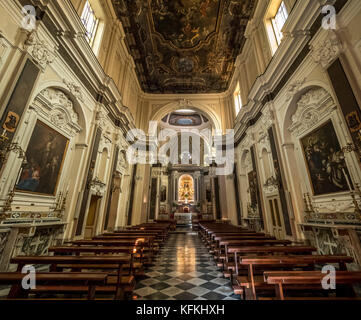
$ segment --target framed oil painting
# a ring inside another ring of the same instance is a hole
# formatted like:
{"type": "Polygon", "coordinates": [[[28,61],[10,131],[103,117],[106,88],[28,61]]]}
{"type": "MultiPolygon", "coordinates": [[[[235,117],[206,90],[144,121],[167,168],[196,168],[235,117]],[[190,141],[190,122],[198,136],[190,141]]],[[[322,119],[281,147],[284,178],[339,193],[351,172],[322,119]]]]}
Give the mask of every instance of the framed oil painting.
{"type": "Polygon", "coordinates": [[[55,195],[58,183],[61,173],[65,156],[67,151],[69,140],[59,133],[38,120],[35,127],[26,152],[27,165],[22,170],[16,189],[17,191],[49,195],[55,195]]]}
{"type": "Polygon", "coordinates": [[[162,202],[166,202],[167,198],[167,187],[163,185],[162,187],[161,185],[160,196],[160,201],[162,202]]]}
{"type": "Polygon", "coordinates": [[[301,143],[309,176],[313,190],[314,196],[327,194],[347,191],[350,189],[349,184],[352,186],[351,180],[335,130],[331,121],[330,121],[301,139],[301,143]]]}
{"type": "Polygon", "coordinates": [[[257,174],[255,170],[254,170],[248,173],[249,188],[250,198],[251,201],[250,202],[252,208],[256,209],[258,204],[257,195],[258,182],[257,181],[257,174]]]}

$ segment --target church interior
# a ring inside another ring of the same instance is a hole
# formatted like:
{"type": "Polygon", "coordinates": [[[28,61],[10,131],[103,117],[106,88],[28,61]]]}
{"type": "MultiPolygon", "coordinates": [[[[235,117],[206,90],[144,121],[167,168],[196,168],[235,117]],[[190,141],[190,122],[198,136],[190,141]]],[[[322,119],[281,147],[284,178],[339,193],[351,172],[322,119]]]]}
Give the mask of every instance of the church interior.
{"type": "Polygon", "coordinates": [[[0,0],[0,300],[239,300],[339,300],[361,300],[361,0],[0,0]]]}

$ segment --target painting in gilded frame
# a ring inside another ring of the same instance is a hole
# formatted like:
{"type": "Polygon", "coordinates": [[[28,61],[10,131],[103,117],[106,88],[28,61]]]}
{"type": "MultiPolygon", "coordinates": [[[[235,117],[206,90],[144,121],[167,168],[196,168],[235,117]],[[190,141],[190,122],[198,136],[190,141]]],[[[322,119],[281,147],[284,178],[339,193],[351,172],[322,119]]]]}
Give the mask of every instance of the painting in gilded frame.
{"type": "Polygon", "coordinates": [[[26,157],[27,163],[22,169],[18,183],[16,187],[16,191],[49,195],[55,195],[62,169],[65,156],[68,148],[69,140],[59,133],[42,122],[38,120],[36,124],[26,152],[26,157]]]}
{"type": "Polygon", "coordinates": [[[301,139],[301,144],[304,156],[309,177],[312,185],[313,193],[315,196],[348,191],[352,185],[351,179],[344,158],[332,121],[329,121],[314,131],[310,133],[301,139]]]}

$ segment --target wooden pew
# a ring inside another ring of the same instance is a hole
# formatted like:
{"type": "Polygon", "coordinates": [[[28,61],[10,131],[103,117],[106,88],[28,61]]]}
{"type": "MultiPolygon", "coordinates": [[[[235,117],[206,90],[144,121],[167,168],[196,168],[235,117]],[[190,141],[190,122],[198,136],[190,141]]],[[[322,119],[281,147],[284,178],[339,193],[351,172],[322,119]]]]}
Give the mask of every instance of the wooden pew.
{"type": "MultiPolygon", "coordinates": [[[[318,285],[321,287],[322,281],[326,274],[319,271],[273,271],[267,272],[267,270],[264,274],[264,279],[267,284],[275,286],[275,290],[277,299],[283,300],[287,299],[284,294],[284,286],[294,285],[296,286],[301,284],[318,285]]],[[[352,289],[352,285],[357,283],[361,283],[361,271],[352,272],[354,271],[336,271],[336,279],[335,277],[336,291],[338,286],[349,285],[347,292],[349,295],[347,298],[353,297],[352,298],[356,297],[355,291],[352,289]]],[[[341,298],[338,296],[331,299],[336,299],[341,298]]],[[[311,296],[306,298],[311,299],[311,296]]],[[[325,298],[330,300],[330,297],[325,298]]],[[[294,297],[290,299],[296,299],[294,297]]],[[[320,298],[312,297],[318,299],[320,298]]],[[[304,297],[301,299],[305,299],[304,297]]]]}
{"type": "Polygon", "coordinates": [[[221,241],[234,240],[276,240],[276,238],[274,237],[263,235],[260,236],[256,235],[238,235],[234,236],[230,235],[218,235],[213,237],[213,241],[210,244],[210,249],[212,250],[217,249],[215,250],[220,249],[220,243],[221,241]]]}
{"type": "Polygon", "coordinates": [[[154,220],[155,223],[163,224],[164,223],[169,223],[170,225],[170,230],[172,231],[176,230],[176,221],[174,220],[164,220],[158,219],[160,220],[154,220]]]}
{"type": "MultiPolygon", "coordinates": [[[[243,289],[238,285],[233,282],[234,275],[238,276],[242,274],[240,274],[240,267],[239,262],[238,255],[248,255],[252,254],[259,255],[273,255],[277,254],[288,255],[300,254],[304,255],[311,254],[317,251],[316,247],[308,246],[288,246],[253,246],[249,247],[245,246],[236,246],[228,247],[228,253],[225,260],[224,265],[224,276],[230,279],[235,294],[243,294],[243,289]],[[232,256],[233,254],[233,261],[229,261],[228,254],[232,256]]],[[[243,269],[244,273],[246,273],[247,269],[243,269]]]]}
{"type": "MultiPolygon", "coordinates": [[[[118,254],[125,253],[134,255],[134,259],[132,267],[135,276],[144,275],[143,262],[143,250],[139,250],[134,247],[124,246],[120,247],[114,246],[57,246],[55,247],[50,247],[48,250],[49,253],[54,253],[54,255],[74,254],[79,257],[82,254],[87,254],[92,253],[96,255],[109,254],[118,254]],[[139,263],[136,259],[138,251],[139,251],[139,263]]],[[[105,265],[101,268],[108,269],[114,269],[114,265],[105,265]]],[[[127,270],[132,266],[128,265],[123,265],[123,271],[127,270]]],[[[79,268],[77,265],[73,268],[79,268]]]]}
{"type": "Polygon", "coordinates": [[[88,240],[79,240],[71,241],[70,243],[75,246],[90,246],[113,247],[126,247],[134,249],[137,249],[140,255],[142,263],[151,263],[155,253],[155,249],[151,242],[146,241],[142,241],[137,243],[134,239],[116,239],[108,238],[110,239],[100,240],[96,239],[88,240]]]}
{"type": "Polygon", "coordinates": [[[211,230],[208,230],[205,234],[204,238],[203,239],[204,242],[207,243],[213,239],[216,235],[234,235],[234,236],[238,235],[242,235],[247,236],[245,235],[262,236],[266,235],[263,233],[258,233],[251,231],[242,229],[241,231],[240,229],[234,230],[222,230],[215,229],[211,230]]]}
{"type": "Polygon", "coordinates": [[[266,287],[263,277],[261,278],[256,278],[256,268],[260,269],[262,273],[270,270],[266,268],[272,268],[276,267],[281,269],[283,267],[293,267],[297,266],[313,267],[317,264],[322,265],[332,263],[338,263],[341,271],[347,270],[346,263],[352,263],[353,258],[346,256],[324,255],[314,255],[296,256],[298,255],[290,256],[274,256],[248,256],[240,257],[240,265],[246,266],[248,269],[248,277],[237,276],[238,285],[245,288],[246,293],[250,299],[257,299],[256,287],[266,287]]]}
{"type": "MultiPolygon", "coordinates": [[[[282,246],[231,246],[227,248],[227,253],[234,256],[234,268],[232,268],[236,273],[238,275],[239,264],[238,255],[256,254],[259,255],[268,255],[281,254],[285,255],[290,254],[311,254],[317,251],[316,247],[308,246],[297,246],[286,245],[282,246]]],[[[225,260],[228,262],[228,259],[225,260]]]]}
{"type": "Polygon", "coordinates": [[[108,233],[104,233],[101,235],[95,237],[97,237],[101,236],[102,237],[148,237],[154,237],[157,242],[163,243],[165,239],[163,234],[158,232],[115,232],[111,233],[107,232],[108,233]]]}
{"type": "Polygon", "coordinates": [[[22,287],[21,283],[26,274],[15,272],[10,273],[0,273],[0,284],[5,285],[12,285],[9,293],[7,297],[9,299],[27,298],[30,293],[52,292],[55,293],[73,293],[78,292],[82,293],[86,291],[88,300],[94,300],[97,286],[104,286],[106,283],[107,275],[103,273],[67,273],[63,272],[59,273],[55,272],[50,273],[38,272],[35,274],[36,288],[27,290],[22,287]]]}
{"type": "Polygon", "coordinates": [[[161,240],[157,240],[156,241],[155,236],[150,236],[145,234],[143,235],[136,235],[138,236],[128,235],[100,235],[93,238],[93,240],[132,240],[134,241],[144,239],[146,239],[141,242],[145,242],[149,244],[149,247],[153,247],[155,251],[159,249],[159,247],[161,240]]]}
{"type": "Polygon", "coordinates": [[[147,244],[154,254],[159,250],[160,242],[156,240],[154,236],[145,235],[141,236],[132,236],[114,235],[112,236],[108,235],[106,236],[100,235],[95,237],[94,236],[93,240],[107,240],[105,241],[112,240],[128,240],[133,241],[138,244],[141,243],[147,244]]]}
{"type": "Polygon", "coordinates": [[[50,272],[60,271],[64,265],[67,266],[79,266],[77,267],[87,269],[92,267],[95,269],[102,269],[102,265],[114,265],[117,271],[117,275],[115,281],[108,282],[106,286],[102,287],[97,287],[97,291],[108,292],[115,293],[115,299],[122,299],[124,296],[124,288],[128,289],[135,287],[135,280],[133,274],[133,254],[129,255],[116,255],[110,256],[106,255],[100,256],[20,256],[12,258],[10,262],[18,265],[17,270],[19,273],[25,265],[50,265],[50,272]],[[123,265],[130,264],[130,269],[128,277],[123,275],[123,265]]]}
{"type": "Polygon", "coordinates": [[[127,231],[128,231],[147,232],[152,231],[157,233],[161,235],[164,241],[168,236],[168,228],[153,227],[147,226],[134,226],[132,227],[127,227],[127,231]]]}
{"type": "Polygon", "coordinates": [[[103,236],[106,236],[111,235],[109,236],[118,235],[120,236],[125,235],[135,235],[142,236],[146,235],[150,236],[154,236],[158,239],[160,239],[163,241],[165,241],[166,237],[166,233],[161,230],[127,230],[125,231],[115,231],[111,233],[104,233],[103,236]]]}
{"type": "Polygon", "coordinates": [[[288,240],[274,240],[270,239],[258,240],[247,240],[237,239],[229,240],[225,239],[227,240],[219,240],[219,248],[220,248],[218,252],[217,259],[222,262],[220,266],[224,269],[224,262],[228,260],[228,247],[231,246],[264,246],[271,245],[269,246],[282,245],[290,245],[292,242],[288,240]],[[224,252],[224,255],[222,255],[222,252],[224,252]]]}

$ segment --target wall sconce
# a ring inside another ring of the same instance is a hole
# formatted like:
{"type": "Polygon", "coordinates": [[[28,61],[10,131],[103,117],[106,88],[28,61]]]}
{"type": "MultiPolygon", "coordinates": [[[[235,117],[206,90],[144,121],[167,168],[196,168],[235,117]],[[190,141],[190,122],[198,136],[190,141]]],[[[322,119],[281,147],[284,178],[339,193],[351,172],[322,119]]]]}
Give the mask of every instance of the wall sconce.
{"type": "Polygon", "coordinates": [[[1,148],[0,153],[0,162],[3,162],[6,158],[7,154],[12,151],[13,151],[16,153],[18,153],[18,158],[21,159],[25,159],[26,157],[25,152],[20,146],[18,143],[10,143],[1,148]]]}

